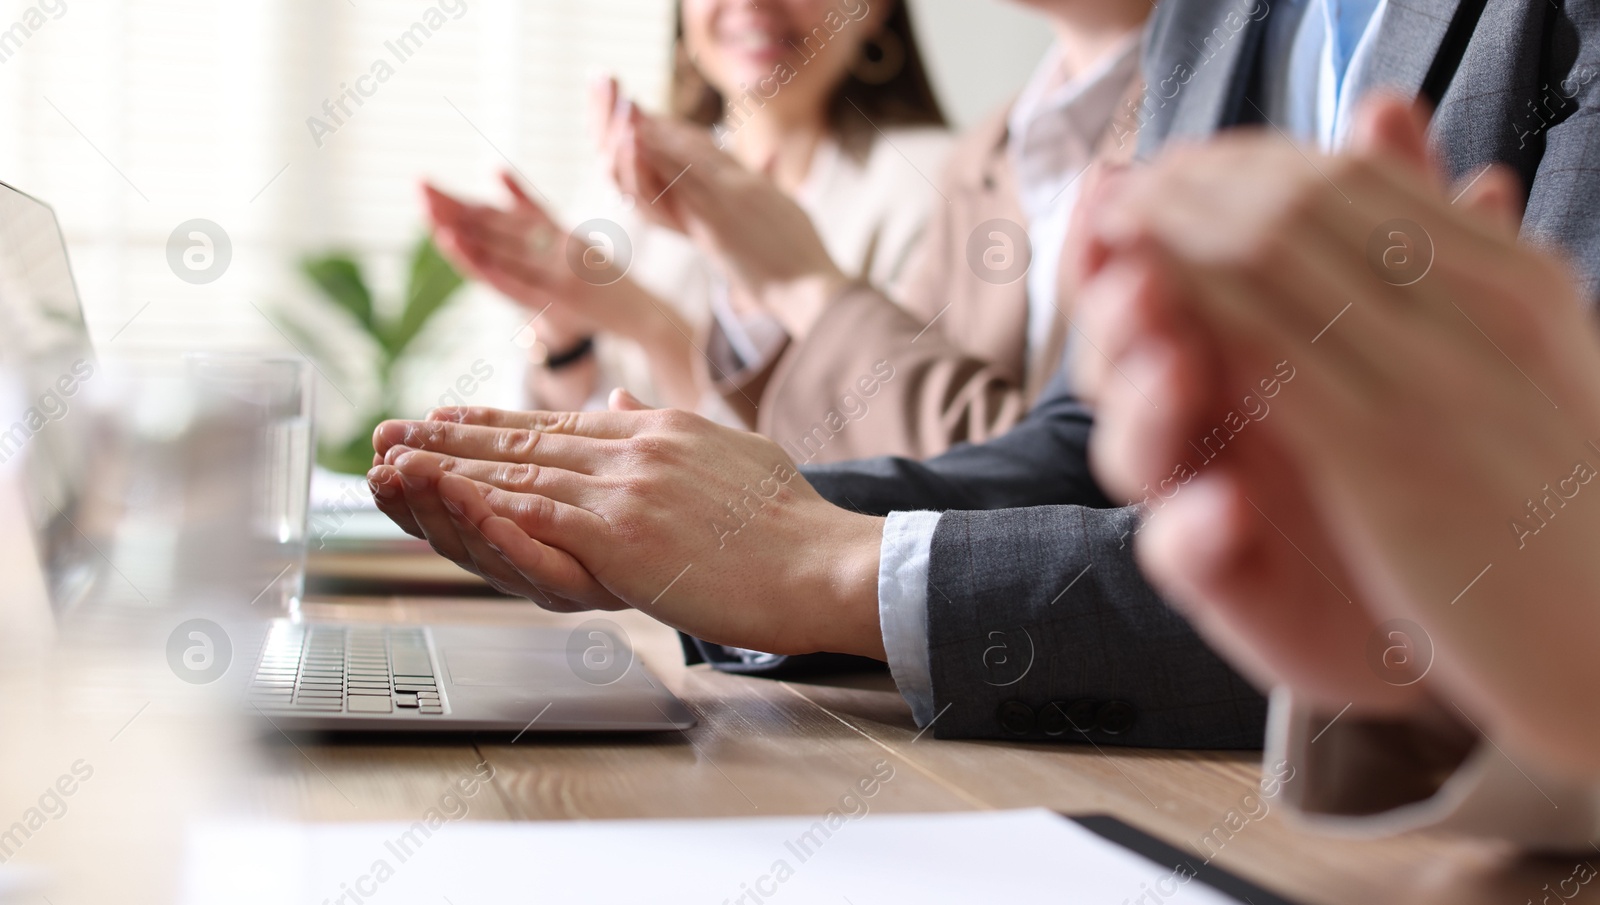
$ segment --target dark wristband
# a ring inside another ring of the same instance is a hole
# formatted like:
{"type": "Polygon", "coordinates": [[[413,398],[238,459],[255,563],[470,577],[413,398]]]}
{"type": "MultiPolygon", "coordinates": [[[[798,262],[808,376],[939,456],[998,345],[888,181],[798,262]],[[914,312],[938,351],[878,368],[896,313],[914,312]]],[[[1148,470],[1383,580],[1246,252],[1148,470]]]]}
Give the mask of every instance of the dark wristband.
{"type": "Polygon", "coordinates": [[[574,365],[590,355],[594,349],[594,337],[584,337],[570,348],[558,353],[547,352],[543,367],[550,371],[556,371],[574,365]]]}

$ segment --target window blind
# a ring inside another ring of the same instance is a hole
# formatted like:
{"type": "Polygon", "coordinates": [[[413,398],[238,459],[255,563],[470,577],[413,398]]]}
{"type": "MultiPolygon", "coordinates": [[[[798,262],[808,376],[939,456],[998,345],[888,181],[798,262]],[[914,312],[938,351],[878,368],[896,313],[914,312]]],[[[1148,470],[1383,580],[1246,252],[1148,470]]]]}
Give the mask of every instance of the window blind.
{"type": "MultiPolygon", "coordinates": [[[[69,244],[94,340],[100,348],[132,354],[283,346],[286,340],[266,317],[283,305],[305,303],[314,290],[297,275],[294,262],[307,253],[343,249],[361,256],[380,299],[400,293],[404,255],[424,227],[416,181],[426,176],[465,193],[500,196],[494,174],[503,168],[520,172],[560,209],[573,200],[594,159],[586,116],[587,82],[599,72],[614,72],[646,105],[660,105],[668,84],[673,5],[667,0],[587,0],[581,3],[509,0],[101,0],[0,2],[0,178],[53,204],[69,244]],[[167,242],[175,227],[196,217],[215,222],[227,233],[232,259],[220,278],[200,285],[177,278],[167,261],[167,242]]],[[[429,339],[438,383],[466,367],[484,341],[504,342],[525,318],[504,302],[476,288],[429,339]]],[[[355,367],[323,396],[369,394],[355,367]]]]}

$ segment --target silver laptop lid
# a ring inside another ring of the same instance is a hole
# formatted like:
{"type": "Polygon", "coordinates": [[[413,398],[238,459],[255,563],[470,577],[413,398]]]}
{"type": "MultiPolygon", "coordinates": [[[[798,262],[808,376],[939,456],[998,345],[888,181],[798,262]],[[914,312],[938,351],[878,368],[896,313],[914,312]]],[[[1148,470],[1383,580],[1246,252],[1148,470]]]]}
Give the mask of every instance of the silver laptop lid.
{"type": "Polygon", "coordinates": [[[84,384],[95,373],[96,365],[64,242],[55,214],[46,203],[0,182],[0,363],[18,395],[0,422],[0,465],[16,461],[20,467],[23,501],[52,601],[59,611],[81,598],[92,581],[95,560],[72,517],[80,504],[92,450],[92,418],[71,416],[84,384]]]}

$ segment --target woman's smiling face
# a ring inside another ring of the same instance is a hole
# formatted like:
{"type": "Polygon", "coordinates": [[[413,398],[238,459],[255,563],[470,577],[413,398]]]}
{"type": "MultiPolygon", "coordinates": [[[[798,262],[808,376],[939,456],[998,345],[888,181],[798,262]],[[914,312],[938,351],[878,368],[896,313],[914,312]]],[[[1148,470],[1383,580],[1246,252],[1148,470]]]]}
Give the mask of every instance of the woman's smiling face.
{"type": "Polygon", "coordinates": [[[889,12],[891,0],[745,0],[683,0],[681,7],[685,48],[701,75],[725,98],[737,98],[759,90],[761,98],[792,116],[810,117],[825,114],[829,101],[860,54],[862,42],[879,32],[889,12]],[[772,78],[785,63],[795,73],[778,89],[772,78]]]}

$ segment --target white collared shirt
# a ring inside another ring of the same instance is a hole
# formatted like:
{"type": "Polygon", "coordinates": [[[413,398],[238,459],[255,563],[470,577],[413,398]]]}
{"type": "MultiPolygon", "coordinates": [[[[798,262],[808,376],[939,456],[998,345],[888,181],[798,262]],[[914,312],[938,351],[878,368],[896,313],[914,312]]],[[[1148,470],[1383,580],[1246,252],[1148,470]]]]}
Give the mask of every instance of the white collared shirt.
{"type": "Polygon", "coordinates": [[[1007,148],[1033,254],[1026,278],[1028,307],[1026,348],[1030,364],[1046,350],[1054,321],[1059,316],[1057,296],[1060,255],[1082,183],[1081,179],[1139,69],[1138,34],[1129,34],[1120,47],[1074,78],[1066,78],[1060,48],[1053,45],[1014,103],[1009,115],[1007,148]]]}

